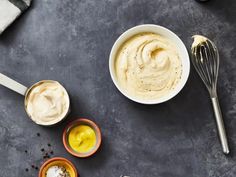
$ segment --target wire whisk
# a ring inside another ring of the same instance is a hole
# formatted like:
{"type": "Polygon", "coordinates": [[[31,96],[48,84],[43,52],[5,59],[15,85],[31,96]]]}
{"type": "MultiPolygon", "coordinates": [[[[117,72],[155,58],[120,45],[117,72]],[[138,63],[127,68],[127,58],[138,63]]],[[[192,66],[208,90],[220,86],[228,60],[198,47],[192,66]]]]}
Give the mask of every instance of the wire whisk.
{"type": "Polygon", "coordinates": [[[192,57],[191,58],[193,64],[197,72],[203,81],[210,95],[214,111],[215,116],[220,140],[222,147],[224,153],[227,154],[229,153],[229,149],[225,130],[221,110],[219,104],[217,93],[217,82],[219,66],[219,54],[217,48],[213,42],[207,38],[203,36],[199,35],[195,35],[194,37],[193,35],[194,41],[191,48],[192,57]]]}

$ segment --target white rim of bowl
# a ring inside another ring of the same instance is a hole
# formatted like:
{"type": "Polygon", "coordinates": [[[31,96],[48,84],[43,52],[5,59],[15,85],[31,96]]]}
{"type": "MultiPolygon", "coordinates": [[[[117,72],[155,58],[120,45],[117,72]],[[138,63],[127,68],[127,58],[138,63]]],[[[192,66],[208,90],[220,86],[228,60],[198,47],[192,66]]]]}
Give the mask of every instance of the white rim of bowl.
{"type": "Polygon", "coordinates": [[[122,33],[114,43],[109,56],[109,69],[112,80],[116,87],[123,95],[129,99],[138,103],[145,104],[157,104],[165,102],[173,98],[174,97],[182,90],[186,83],[188,79],[190,71],[190,61],[188,52],[182,40],[173,32],[165,27],[153,24],[142,24],[144,25],[139,25],[131,28],[122,33]],[[160,98],[152,100],[144,100],[131,96],[125,91],[121,88],[117,82],[114,65],[115,60],[117,52],[120,48],[123,43],[131,37],[139,33],[146,32],[151,32],[162,35],[160,31],[164,32],[165,31],[167,36],[167,34],[168,34],[170,40],[173,41],[173,39],[179,52],[181,57],[180,57],[182,64],[182,76],[180,82],[179,82],[174,90],[168,94],[160,98]],[[148,31],[148,28],[152,28],[150,29],[148,31]],[[170,38],[171,36],[172,38],[171,40],[170,38]],[[180,54],[180,50],[182,51],[180,54]]]}

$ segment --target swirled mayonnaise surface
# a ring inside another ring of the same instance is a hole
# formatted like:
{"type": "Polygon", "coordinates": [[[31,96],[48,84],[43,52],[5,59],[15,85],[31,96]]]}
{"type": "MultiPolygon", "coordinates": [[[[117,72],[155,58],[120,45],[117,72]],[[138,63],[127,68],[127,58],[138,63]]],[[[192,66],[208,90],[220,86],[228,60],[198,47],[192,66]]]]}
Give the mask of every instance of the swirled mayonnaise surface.
{"type": "Polygon", "coordinates": [[[115,70],[118,83],[127,94],[142,100],[154,100],[162,97],[170,93],[170,91],[174,89],[179,82],[181,77],[182,71],[182,66],[180,58],[176,47],[174,43],[166,38],[160,35],[153,33],[141,33],[132,37],[125,42],[121,47],[116,56],[115,65],[115,70]]]}
{"type": "Polygon", "coordinates": [[[47,80],[43,81],[41,81],[33,86],[29,91],[26,96],[25,103],[25,107],[28,114],[35,123],[42,125],[52,125],[57,123],[63,119],[65,117],[69,110],[69,97],[67,92],[63,86],[59,83],[55,81],[47,80]]]}

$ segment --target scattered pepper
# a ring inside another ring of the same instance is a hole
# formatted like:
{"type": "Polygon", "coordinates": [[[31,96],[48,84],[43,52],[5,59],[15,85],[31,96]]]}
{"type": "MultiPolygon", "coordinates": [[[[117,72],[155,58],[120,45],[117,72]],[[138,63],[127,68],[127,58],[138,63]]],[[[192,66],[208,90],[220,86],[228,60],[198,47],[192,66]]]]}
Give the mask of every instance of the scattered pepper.
{"type": "MultiPolygon", "coordinates": [[[[51,147],[52,145],[49,143],[47,143],[47,146],[48,148],[43,147],[39,150],[42,152],[42,156],[44,160],[45,160],[51,157],[51,155],[55,154],[54,153],[51,147]]],[[[32,169],[39,170],[39,167],[34,164],[32,164],[31,167],[32,169]]],[[[39,133],[35,134],[38,136],[36,137],[40,137],[42,135],[39,133]]],[[[25,168],[25,171],[28,172],[29,172],[29,168],[25,168]]],[[[23,151],[27,154],[28,152],[28,150],[23,151]]]]}

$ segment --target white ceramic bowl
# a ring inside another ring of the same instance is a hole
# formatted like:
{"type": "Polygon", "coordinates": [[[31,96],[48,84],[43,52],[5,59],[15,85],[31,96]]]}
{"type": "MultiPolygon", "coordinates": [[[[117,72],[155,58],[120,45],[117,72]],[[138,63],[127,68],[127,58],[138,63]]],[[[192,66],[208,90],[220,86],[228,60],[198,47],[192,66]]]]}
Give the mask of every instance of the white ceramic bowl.
{"type": "Polygon", "coordinates": [[[128,98],[136,102],[144,104],[158,104],[169,100],[178,94],[184,86],[188,78],[190,70],[190,65],[189,56],[186,48],[184,44],[178,36],[167,28],[158,25],[150,24],[146,24],[142,25],[136,26],[130,29],[125,32],[117,39],[112,48],[110,53],[109,62],[109,68],[111,77],[115,85],[122,94],[128,98]],[[175,88],[168,94],[163,96],[163,97],[153,100],[145,100],[139,99],[130,95],[125,91],[123,90],[117,81],[115,70],[115,65],[116,55],[122,44],[128,40],[128,39],[137,34],[141,33],[144,32],[150,32],[158,34],[162,36],[163,36],[171,41],[176,45],[182,64],[182,75],[181,79],[175,88]]]}

